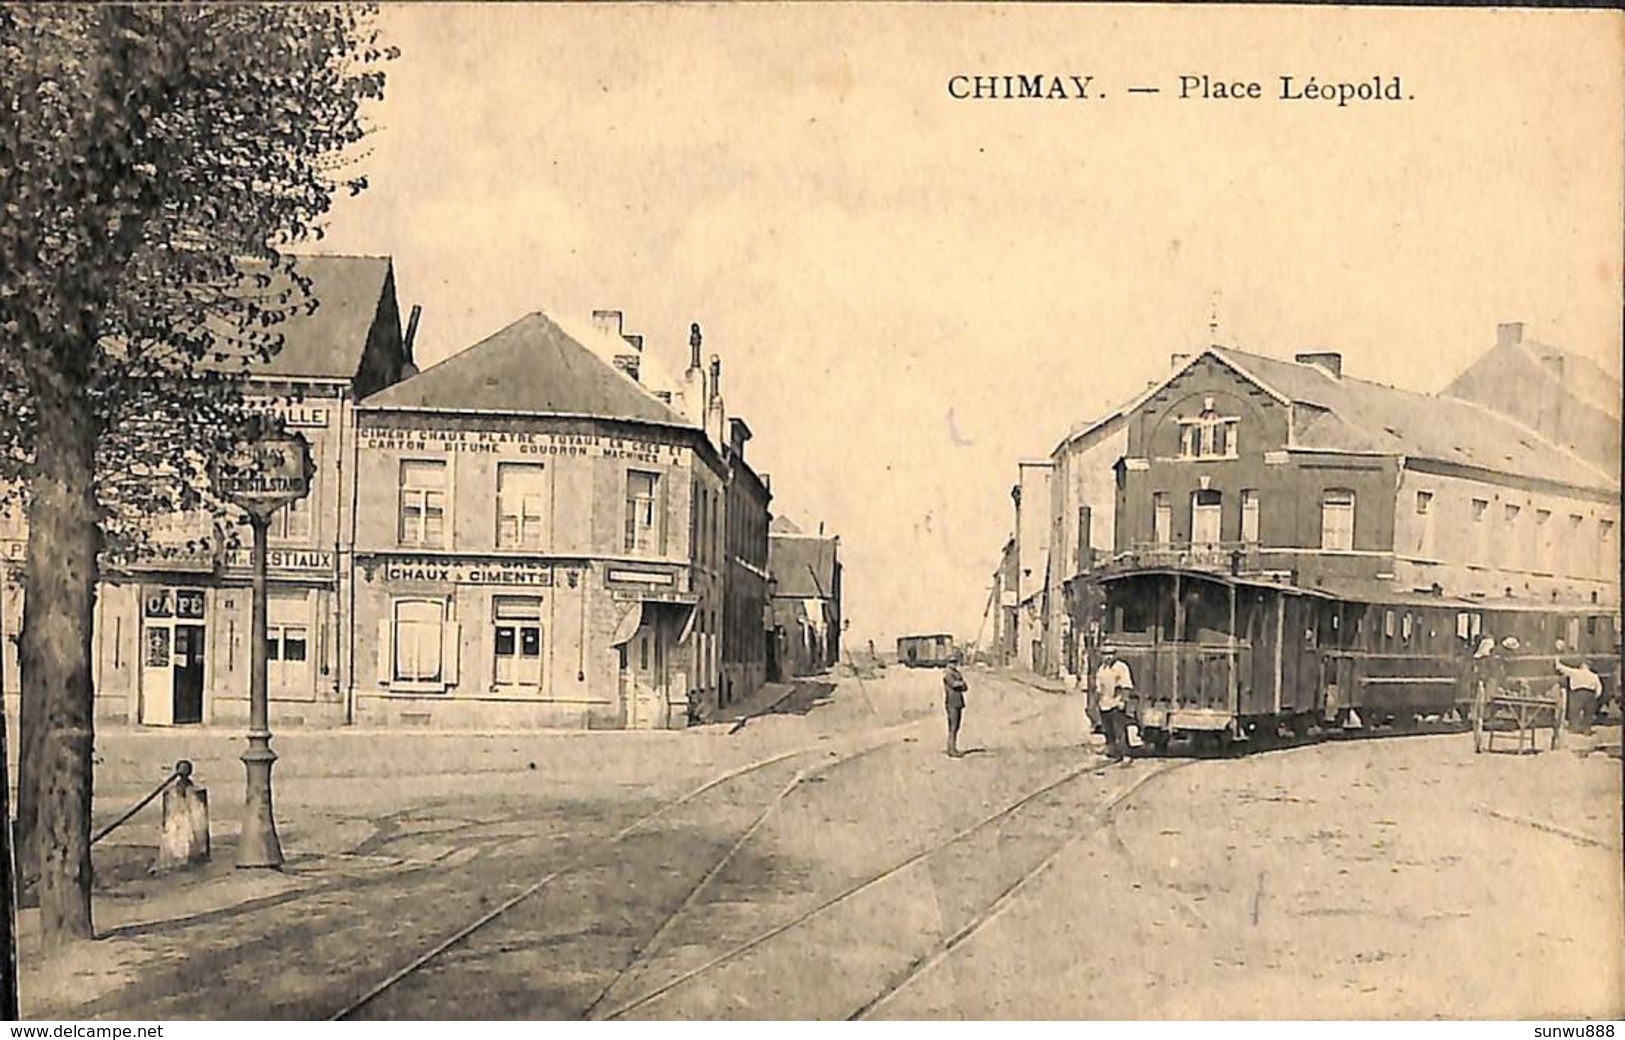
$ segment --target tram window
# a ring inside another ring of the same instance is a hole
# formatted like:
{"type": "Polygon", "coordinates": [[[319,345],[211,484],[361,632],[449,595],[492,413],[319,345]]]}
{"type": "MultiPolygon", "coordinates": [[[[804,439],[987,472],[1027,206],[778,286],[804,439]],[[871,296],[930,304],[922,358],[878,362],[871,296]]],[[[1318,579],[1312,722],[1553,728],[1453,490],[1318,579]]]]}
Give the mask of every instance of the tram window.
{"type": "Polygon", "coordinates": [[[1403,642],[1410,643],[1413,633],[1413,622],[1412,615],[1408,612],[1403,614],[1401,622],[1401,638],[1403,642]]]}
{"type": "Polygon", "coordinates": [[[1384,613],[1383,628],[1383,634],[1385,638],[1392,638],[1395,633],[1395,618],[1393,610],[1386,610],[1384,613]]]}
{"type": "Polygon", "coordinates": [[[1599,619],[1595,616],[1591,616],[1586,619],[1586,623],[1587,635],[1591,637],[1595,637],[1597,633],[1599,619]]]}
{"type": "Polygon", "coordinates": [[[1580,646],[1580,619],[1577,617],[1571,617],[1566,620],[1566,642],[1571,648],[1580,646]]]}
{"type": "Polygon", "coordinates": [[[1471,636],[1476,637],[1482,632],[1482,615],[1475,611],[1471,616],[1471,636]]]}
{"type": "Polygon", "coordinates": [[[1456,634],[1458,638],[1464,640],[1469,638],[1471,634],[1470,625],[1470,615],[1466,612],[1457,612],[1456,619],[1456,634]]]}

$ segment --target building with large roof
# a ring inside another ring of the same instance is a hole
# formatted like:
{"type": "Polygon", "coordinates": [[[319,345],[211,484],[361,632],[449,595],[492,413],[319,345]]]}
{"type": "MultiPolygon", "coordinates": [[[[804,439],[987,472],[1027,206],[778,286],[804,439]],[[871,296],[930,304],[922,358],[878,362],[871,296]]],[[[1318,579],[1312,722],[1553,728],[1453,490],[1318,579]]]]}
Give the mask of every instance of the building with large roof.
{"type": "MultiPolygon", "coordinates": [[[[737,546],[729,531],[760,529],[764,567],[767,491],[744,461],[745,425],[723,420],[717,359],[709,382],[699,367],[696,334],[684,400],[642,382],[641,339],[621,333],[619,312],[605,311],[583,328],[541,312],[529,314],[460,353],[365,400],[359,410],[353,706],[356,722],[387,725],[671,728],[704,718],[754,689],[762,670],[725,675],[729,610],[749,616],[748,593],[731,606],[725,588],[737,546]],[[748,499],[759,516],[730,503],[730,488],[748,477],[762,488],[748,499]]],[[[751,626],[757,645],[763,636],[764,590],[756,595],[751,626]]]]}
{"type": "Polygon", "coordinates": [[[1611,468],[1593,430],[1583,445],[1560,443],[1507,412],[1459,396],[1421,394],[1349,376],[1338,353],[1300,353],[1290,361],[1216,345],[1195,355],[1174,355],[1170,374],[1112,414],[1069,434],[1056,449],[1051,542],[1051,603],[1045,635],[1048,670],[1075,670],[1081,659],[1078,634],[1091,623],[1086,580],[1094,567],[1115,562],[1160,563],[1266,575],[1346,599],[1370,602],[1418,597],[1548,607],[1619,607],[1619,494],[1617,446],[1611,468]],[[1059,598],[1067,617],[1057,623],[1053,599],[1059,598]]]}

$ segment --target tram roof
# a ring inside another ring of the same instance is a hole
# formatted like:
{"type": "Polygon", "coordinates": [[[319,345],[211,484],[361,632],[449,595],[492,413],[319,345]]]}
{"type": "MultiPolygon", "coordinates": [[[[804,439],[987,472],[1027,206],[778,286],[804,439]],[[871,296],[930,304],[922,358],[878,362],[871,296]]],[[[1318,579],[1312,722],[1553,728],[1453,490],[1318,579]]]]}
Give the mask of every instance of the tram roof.
{"type": "Polygon", "coordinates": [[[1124,569],[1098,577],[1103,584],[1146,576],[1179,577],[1183,580],[1199,580],[1228,586],[1274,590],[1287,594],[1310,596],[1322,599],[1377,605],[1428,607],[1479,611],[1565,613],[1619,615],[1619,606],[1572,600],[1543,601],[1517,598],[1471,598],[1440,595],[1427,590],[1399,589],[1383,581],[1342,578],[1308,586],[1258,575],[1235,575],[1197,568],[1169,566],[1156,566],[1124,569]]]}

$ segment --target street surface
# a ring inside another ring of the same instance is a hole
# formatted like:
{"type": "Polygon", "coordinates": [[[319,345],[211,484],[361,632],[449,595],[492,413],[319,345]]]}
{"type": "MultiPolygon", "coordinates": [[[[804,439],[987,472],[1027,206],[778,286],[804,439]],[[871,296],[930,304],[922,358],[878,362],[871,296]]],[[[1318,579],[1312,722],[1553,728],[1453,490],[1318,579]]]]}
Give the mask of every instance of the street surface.
{"type": "MultiPolygon", "coordinates": [[[[1474,755],[1467,733],[1328,742],[1232,759],[1147,758],[1107,769],[1091,750],[1079,700],[973,668],[960,760],[943,755],[940,671],[893,668],[865,682],[848,675],[803,688],[782,713],[680,733],[486,734],[295,732],[277,735],[277,814],[288,863],[282,873],[232,871],[231,842],[242,797],[241,738],[220,731],[114,732],[99,736],[98,820],[115,816],[186,756],[210,789],[216,861],[196,871],[150,878],[143,871],[158,824],[151,810],[99,850],[98,924],[107,937],[47,961],[24,945],[23,1010],[31,1018],[773,1018],[1395,1018],[1620,1017],[1623,1012],[1620,760],[1597,754],[1474,755]]],[[[1618,747],[1617,727],[1597,738],[1618,747]]]]}

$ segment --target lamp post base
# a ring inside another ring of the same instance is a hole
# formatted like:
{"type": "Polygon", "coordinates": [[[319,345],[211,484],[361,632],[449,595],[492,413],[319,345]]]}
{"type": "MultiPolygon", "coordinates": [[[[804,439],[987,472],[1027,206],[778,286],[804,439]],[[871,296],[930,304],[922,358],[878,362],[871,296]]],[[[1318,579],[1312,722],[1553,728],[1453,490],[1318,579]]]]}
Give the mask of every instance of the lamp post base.
{"type": "Polygon", "coordinates": [[[249,747],[241,757],[246,773],[246,794],[242,827],[236,853],[236,868],[278,868],[284,862],[273,814],[271,779],[271,769],[278,756],[269,748],[271,734],[267,732],[251,732],[248,737],[249,747]]]}

